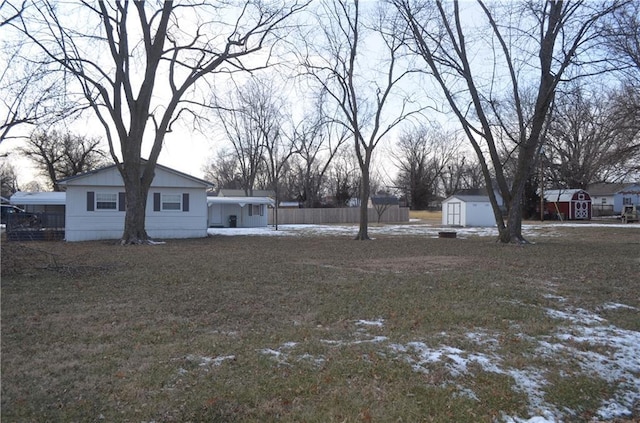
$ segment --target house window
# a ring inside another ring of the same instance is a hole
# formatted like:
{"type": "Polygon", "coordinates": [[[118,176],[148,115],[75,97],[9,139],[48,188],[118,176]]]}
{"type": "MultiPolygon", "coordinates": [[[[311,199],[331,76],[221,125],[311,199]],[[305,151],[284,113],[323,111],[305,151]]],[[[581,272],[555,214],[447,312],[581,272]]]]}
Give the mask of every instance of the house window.
{"type": "Polygon", "coordinates": [[[116,210],[118,209],[117,205],[118,195],[117,193],[95,193],[96,204],[95,209],[98,210],[116,210]]]}
{"type": "Polygon", "coordinates": [[[182,210],[182,205],[181,203],[182,195],[178,194],[162,194],[162,199],[161,203],[162,207],[162,211],[178,211],[182,210]]]}
{"type": "Polygon", "coordinates": [[[601,202],[602,202],[603,205],[607,203],[607,198],[605,197],[603,197],[601,202]]]}
{"type": "Polygon", "coordinates": [[[263,216],[263,205],[249,205],[249,211],[248,209],[249,215],[250,216],[263,216]]]}
{"type": "Polygon", "coordinates": [[[632,201],[631,197],[623,197],[623,205],[631,205],[633,204],[632,201]]]}

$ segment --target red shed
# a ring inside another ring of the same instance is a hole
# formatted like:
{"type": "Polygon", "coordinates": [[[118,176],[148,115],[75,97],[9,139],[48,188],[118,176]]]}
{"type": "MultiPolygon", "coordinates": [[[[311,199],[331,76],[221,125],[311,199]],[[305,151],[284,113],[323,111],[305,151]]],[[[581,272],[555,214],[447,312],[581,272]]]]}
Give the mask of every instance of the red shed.
{"type": "Polygon", "coordinates": [[[591,220],[591,197],[586,191],[579,189],[565,189],[563,190],[549,190],[544,192],[545,206],[550,215],[554,216],[561,214],[565,220],[591,220]]]}

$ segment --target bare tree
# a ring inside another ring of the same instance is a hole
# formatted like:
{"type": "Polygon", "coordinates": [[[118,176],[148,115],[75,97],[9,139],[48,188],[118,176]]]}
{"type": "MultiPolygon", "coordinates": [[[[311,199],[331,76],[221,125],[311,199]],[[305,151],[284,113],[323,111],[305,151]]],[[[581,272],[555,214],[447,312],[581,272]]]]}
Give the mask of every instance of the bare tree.
{"type": "Polygon", "coordinates": [[[488,189],[501,242],[526,242],[522,235],[522,216],[521,203],[526,182],[534,168],[548,122],[549,111],[559,84],[572,71],[576,73],[587,70],[585,53],[600,41],[597,25],[600,20],[618,7],[619,3],[597,3],[586,1],[565,1],[553,0],[501,5],[492,3],[493,10],[482,0],[477,0],[477,12],[472,19],[462,11],[460,2],[392,0],[397,9],[401,12],[413,35],[413,49],[423,59],[433,79],[444,95],[450,108],[457,117],[480,162],[487,188],[493,186],[494,179],[508,210],[504,217],[493,189],[488,189]],[[516,170],[511,181],[507,180],[498,149],[500,133],[508,135],[516,147],[514,153],[516,170]],[[511,104],[510,115],[515,116],[508,124],[498,105],[504,100],[511,104]],[[532,87],[533,106],[529,111],[524,100],[527,87],[532,87]],[[479,51],[486,52],[488,60],[481,64],[474,58],[479,51]],[[482,17],[487,28],[478,28],[477,24],[482,17]],[[484,37],[474,36],[485,29],[489,30],[484,37]],[[486,69],[486,63],[493,63],[493,68],[486,69]]]}
{"type": "Polygon", "coordinates": [[[408,67],[401,68],[399,64],[404,46],[404,41],[385,29],[385,25],[393,26],[395,15],[379,8],[377,15],[364,13],[360,1],[328,0],[322,2],[318,20],[320,40],[307,40],[301,61],[307,73],[331,98],[339,112],[336,120],[350,132],[361,172],[359,229],[356,240],[368,240],[368,214],[367,205],[370,192],[370,169],[375,149],[388,133],[411,113],[408,109],[409,101],[406,96],[393,105],[394,95],[399,93],[401,80],[411,73],[408,67]],[[375,53],[366,50],[367,42],[376,43],[383,57],[375,64],[375,53]],[[367,16],[373,19],[368,25],[366,21],[367,16]]]}
{"type": "Polygon", "coordinates": [[[68,132],[62,133],[55,130],[47,132],[37,130],[32,132],[24,147],[19,148],[19,153],[33,161],[54,191],[61,191],[58,180],[83,173],[97,168],[106,164],[106,155],[100,148],[100,140],[72,134],[68,132]]]}
{"type": "Polygon", "coordinates": [[[0,163],[0,194],[3,198],[7,199],[13,194],[19,190],[18,184],[17,173],[14,166],[10,163],[3,159],[0,163]]]}
{"type": "Polygon", "coordinates": [[[612,54],[609,58],[616,70],[622,71],[635,80],[636,88],[640,81],[640,3],[636,1],[626,2],[613,13],[611,17],[602,25],[605,36],[605,48],[609,50],[612,54]]]}
{"type": "Polygon", "coordinates": [[[411,210],[424,210],[438,193],[440,183],[446,171],[450,169],[459,152],[461,143],[453,133],[446,133],[440,128],[436,128],[421,126],[411,131],[406,131],[401,135],[391,156],[398,170],[395,185],[404,193],[408,200],[411,210]]]}
{"type": "Polygon", "coordinates": [[[623,180],[640,161],[640,144],[637,139],[640,132],[640,117],[626,113],[626,105],[633,101],[633,95],[625,91],[617,93],[590,93],[580,86],[576,86],[556,98],[553,115],[545,141],[546,171],[551,173],[551,179],[561,185],[555,188],[576,188],[587,189],[589,184],[607,181],[623,180]]]}
{"type": "Polygon", "coordinates": [[[145,229],[145,210],[148,192],[166,134],[172,130],[172,125],[184,114],[195,114],[208,95],[198,96],[199,81],[212,80],[219,73],[229,73],[265,66],[269,57],[252,67],[241,60],[252,55],[275,41],[275,32],[293,14],[305,5],[298,3],[264,5],[260,2],[216,3],[139,2],[57,3],[44,1],[25,10],[20,17],[7,25],[18,31],[44,54],[41,63],[50,63],[73,77],[81,90],[82,96],[103,126],[111,155],[124,181],[126,196],[126,211],[122,243],[145,243],[149,238],[145,229]],[[142,160],[144,139],[151,140],[147,159],[142,160]]]}
{"type": "Polygon", "coordinates": [[[242,180],[238,166],[238,162],[236,156],[233,151],[224,148],[217,151],[216,155],[211,160],[204,168],[205,179],[214,183],[216,189],[242,189],[242,180]]]}
{"type": "Polygon", "coordinates": [[[326,109],[327,105],[327,98],[326,91],[321,90],[315,100],[314,107],[305,113],[303,117],[298,123],[293,125],[292,136],[297,146],[297,153],[294,159],[295,167],[300,183],[300,197],[304,203],[305,207],[315,207],[319,205],[321,188],[325,182],[328,171],[334,159],[345,143],[349,140],[348,136],[349,132],[343,126],[336,123],[336,119],[330,115],[326,109]]]}
{"type": "Polygon", "coordinates": [[[485,182],[482,173],[482,169],[473,153],[470,154],[462,153],[451,159],[446,167],[442,172],[440,176],[440,187],[441,193],[445,198],[463,189],[468,189],[479,188],[483,186],[485,182]]]}
{"type": "Polygon", "coordinates": [[[342,207],[348,206],[350,202],[353,198],[358,197],[360,182],[358,166],[353,159],[353,155],[348,152],[341,150],[333,161],[329,171],[328,184],[327,193],[335,199],[335,206],[342,207]]]}
{"type": "Polygon", "coordinates": [[[261,173],[265,173],[265,150],[268,138],[275,137],[280,118],[277,111],[271,103],[271,91],[258,81],[252,79],[243,86],[229,91],[227,97],[224,101],[220,99],[216,100],[218,121],[223,128],[228,140],[231,144],[233,153],[240,171],[241,187],[248,196],[252,195],[253,190],[257,188],[258,180],[261,173]]]}

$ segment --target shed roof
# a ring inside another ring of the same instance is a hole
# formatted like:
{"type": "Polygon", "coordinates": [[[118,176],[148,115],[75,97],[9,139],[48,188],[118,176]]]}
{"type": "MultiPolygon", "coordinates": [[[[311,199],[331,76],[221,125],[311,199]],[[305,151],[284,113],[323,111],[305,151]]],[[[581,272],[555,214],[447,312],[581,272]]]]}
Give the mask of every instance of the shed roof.
{"type": "Polygon", "coordinates": [[[10,198],[10,203],[17,205],[65,205],[66,201],[66,192],[22,192],[20,191],[13,194],[10,198]]]}
{"type": "Polygon", "coordinates": [[[211,196],[207,196],[207,205],[218,204],[236,204],[241,206],[239,207],[243,207],[248,204],[253,204],[255,205],[264,204],[273,206],[275,203],[273,199],[266,197],[231,197],[211,196]]]}
{"type": "Polygon", "coordinates": [[[544,195],[544,200],[551,202],[567,202],[571,201],[574,195],[579,192],[583,192],[587,194],[587,192],[581,189],[560,189],[558,190],[545,190],[544,195]]]}
{"type": "Polygon", "coordinates": [[[462,195],[454,194],[443,201],[445,202],[455,198],[463,202],[490,202],[490,200],[488,196],[484,195],[462,195]]]}

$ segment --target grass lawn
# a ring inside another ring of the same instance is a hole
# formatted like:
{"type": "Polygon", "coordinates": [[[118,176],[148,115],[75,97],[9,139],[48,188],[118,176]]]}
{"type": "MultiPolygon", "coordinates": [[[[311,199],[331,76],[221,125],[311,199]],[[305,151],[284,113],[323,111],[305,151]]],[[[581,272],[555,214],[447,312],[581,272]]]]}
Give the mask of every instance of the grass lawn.
{"type": "Polygon", "coordinates": [[[171,241],[163,245],[121,247],[109,242],[2,243],[2,379],[1,422],[75,421],[80,422],[497,422],[552,422],[634,421],[640,417],[640,228],[557,227],[526,247],[496,244],[492,238],[440,239],[421,236],[378,236],[373,242],[354,242],[351,236],[280,237],[243,236],[171,241]]]}

